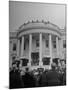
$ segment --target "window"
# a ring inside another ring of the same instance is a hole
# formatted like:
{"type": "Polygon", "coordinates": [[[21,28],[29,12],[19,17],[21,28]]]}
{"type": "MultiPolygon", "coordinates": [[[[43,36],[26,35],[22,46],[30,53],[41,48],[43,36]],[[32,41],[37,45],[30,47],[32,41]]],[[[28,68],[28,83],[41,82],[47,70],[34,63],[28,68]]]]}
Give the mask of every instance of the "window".
{"type": "Polygon", "coordinates": [[[46,40],[46,48],[50,47],[49,46],[49,40],[46,40]]]}
{"type": "Polygon", "coordinates": [[[29,40],[27,39],[25,39],[24,44],[24,49],[25,51],[29,42],[29,40]]]}
{"type": "Polygon", "coordinates": [[[39,40],[36,40],[36,47],[39,47],[39,40]]]}
{"type": "Polygon", "coordinates": [[[13,46],[13,51],[16,51],[16,43],[14,43],[13,46]]]}
{"type": "Polygon", "coordinates": [[[66,40],[63,40],[63,48],[66,48],[66,40]]]}
{"type": "Polygon", "coordinates": [[[56,41],[53,41],[53,48],[56,48],[56,41]]]}

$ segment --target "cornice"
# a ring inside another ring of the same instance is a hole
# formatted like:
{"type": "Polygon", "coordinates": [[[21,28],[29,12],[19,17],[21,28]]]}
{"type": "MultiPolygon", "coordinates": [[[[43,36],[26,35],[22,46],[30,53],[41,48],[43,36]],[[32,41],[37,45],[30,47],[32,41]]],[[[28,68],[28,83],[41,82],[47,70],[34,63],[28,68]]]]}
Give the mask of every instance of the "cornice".
{"type": "Polygon", "coordinates": [[[58,26],[48,21],[47,22],[43,20],[42,21],[36,20],[37,21],[31,20],[33,21],[29,21],[25,23],[19,27],[17,35],[22,32],[26,32],[27,30],[36,29],[46,29],[50,30],[55,31],[61,34],[60,29],[58,26]],[[36,26],[36,24],[37,24],[37,25],[36,26]]]}
{"type": "MultiPolygon", "coordinates": [[[[37,26],[35,27],[24,28],[24,29],[19,31],[17,34],[18,36],[21,32],[25,32],[29,30],[42,29],[46,29],[44,30],[48,29],[46,30],[51,30],[55,32],[55,31],[60,34],[62,33],[60,31],[50,27],[45,27],[41,26],[37,26]]],[[[41,31],[42,33],[42,30],[41,31]]]]}

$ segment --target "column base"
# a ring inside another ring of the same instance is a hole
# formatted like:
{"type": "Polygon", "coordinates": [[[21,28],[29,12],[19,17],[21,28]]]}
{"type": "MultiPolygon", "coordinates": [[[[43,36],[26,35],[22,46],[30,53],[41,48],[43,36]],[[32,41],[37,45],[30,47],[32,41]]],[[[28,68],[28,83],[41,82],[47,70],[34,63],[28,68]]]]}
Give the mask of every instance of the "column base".
{"type": "Polygon", "coordinates": [[[41,66],[43,66],[43,62],[39,62],[39,66],[43,67],[41,66]]]}

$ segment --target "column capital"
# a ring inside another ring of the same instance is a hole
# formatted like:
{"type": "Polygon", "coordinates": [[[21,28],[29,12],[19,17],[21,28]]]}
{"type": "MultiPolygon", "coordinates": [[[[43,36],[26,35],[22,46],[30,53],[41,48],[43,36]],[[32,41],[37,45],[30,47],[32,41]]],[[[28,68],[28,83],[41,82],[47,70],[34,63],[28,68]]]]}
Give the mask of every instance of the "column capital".
{"type": "Polygon", "coordinates": [[[47,34],[52,36],[52,34],[50,33],[47,34]]]}

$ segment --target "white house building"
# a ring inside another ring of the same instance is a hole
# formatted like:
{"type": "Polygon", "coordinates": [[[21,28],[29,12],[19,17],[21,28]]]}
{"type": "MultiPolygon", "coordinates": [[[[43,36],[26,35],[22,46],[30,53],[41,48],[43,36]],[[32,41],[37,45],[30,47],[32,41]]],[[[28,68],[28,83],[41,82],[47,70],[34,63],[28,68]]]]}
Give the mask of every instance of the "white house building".
{"type": "Polygon", "coordinates": [[[11,68],[12,62],[16,59],[14,58],[18,58],[19,60],[23,59],[21,63],[23,63],[22,66],[23,67],[31,67],[31,69],[42,67],[42,68],[46,68],[50,69],[52,61],[53,62],[54,62],[58,63],[58,59],[64,59],[65,61],[66,57],[66,31],[65,27],[64,29],[61,29],[56,25],[52,23],[43,21],[44,20],[40,21],[36,20],[38,21],[34,21],[25,23],[19,27],[17,31],[13,32],[10,32],[10,44],[9,42],[10,46],[10,56],[9,65],[11,68]]]}

